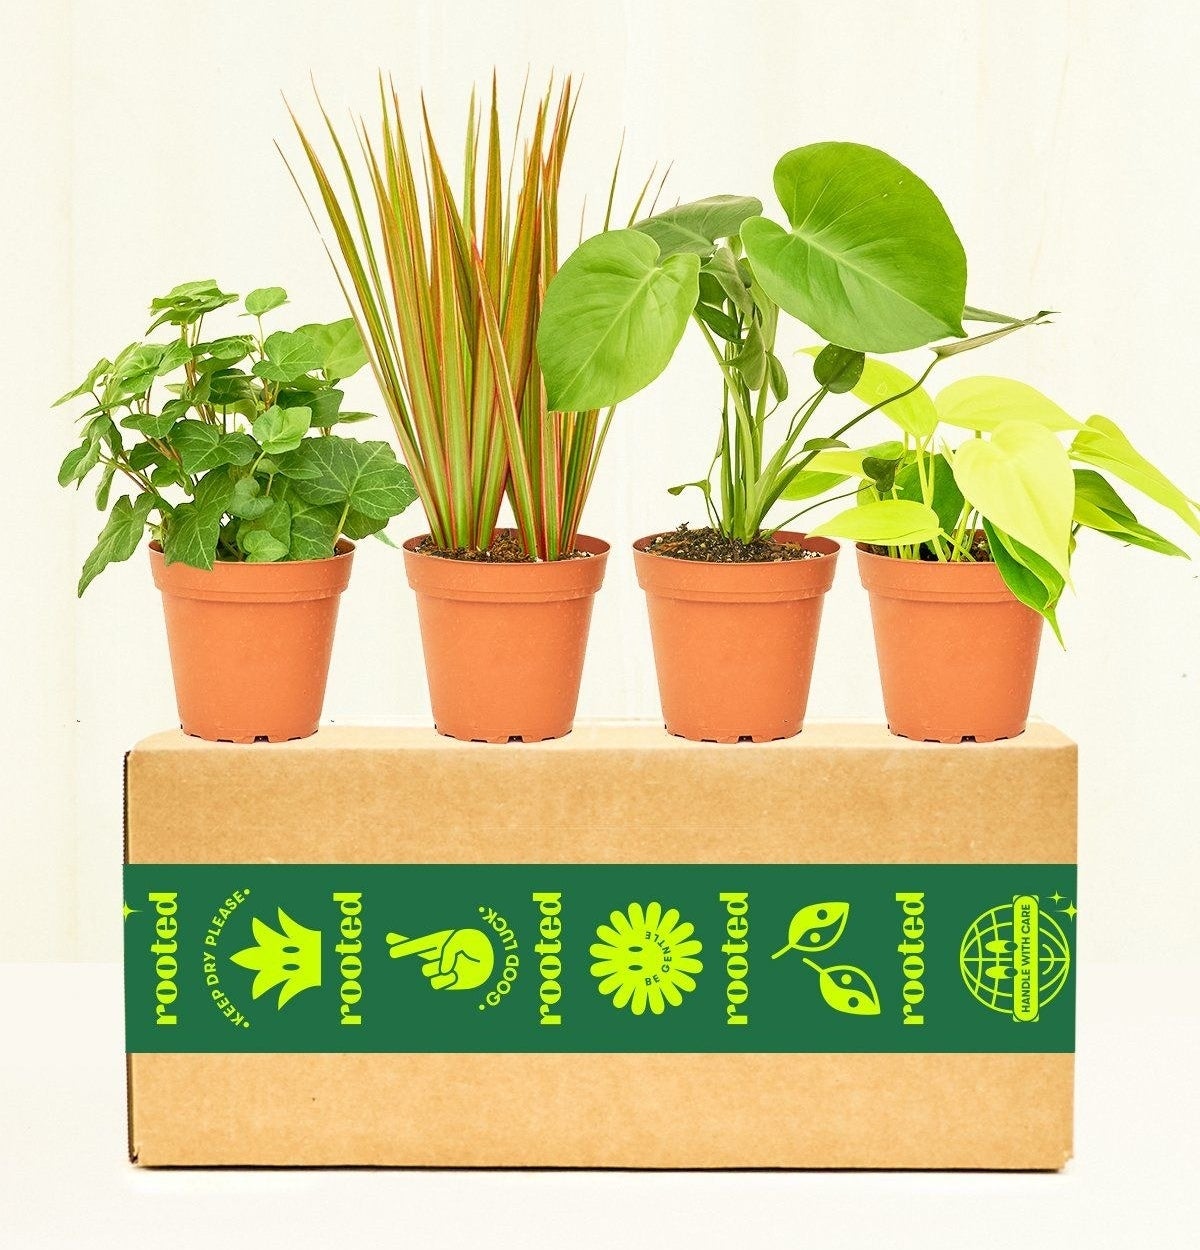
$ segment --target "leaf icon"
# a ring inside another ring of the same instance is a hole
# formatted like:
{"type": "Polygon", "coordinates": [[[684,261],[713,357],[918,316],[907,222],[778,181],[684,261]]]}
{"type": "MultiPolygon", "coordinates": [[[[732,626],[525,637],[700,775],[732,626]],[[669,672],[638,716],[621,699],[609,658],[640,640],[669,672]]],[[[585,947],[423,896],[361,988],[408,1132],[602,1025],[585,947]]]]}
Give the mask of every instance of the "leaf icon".
{"type": "Polygon", "coordinates": [[[814,953],[826,950],[837,942],[843,933],[849,915],[850,905],[846,902],[824,902],[811,904],[798,910],[791,920],[788,931],[788,944],[773,955],[774,959],[791,950],[804,951],[814,953]]]}
{"type": "Polygon", "coordinates": [[[856,1015],[875,1015],[880,1013],[880,1005],[876,989],[870,977],[863,969],[850,965],[839,965],[823,968],[806,958],[805,963],[819,973],[820,991],[827,1005],[836,1011],[856,1015]]]}

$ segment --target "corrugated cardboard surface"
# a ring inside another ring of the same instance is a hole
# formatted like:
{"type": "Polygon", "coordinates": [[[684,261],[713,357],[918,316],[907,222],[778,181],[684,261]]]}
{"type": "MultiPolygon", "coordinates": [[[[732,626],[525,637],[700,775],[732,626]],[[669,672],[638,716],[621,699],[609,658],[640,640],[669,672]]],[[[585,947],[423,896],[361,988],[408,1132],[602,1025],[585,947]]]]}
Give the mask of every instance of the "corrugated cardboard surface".
{"type": "MultiPolygon", "coordinates": [[[[790,742],[732,746],[685,743],[650,725],[596,724],[557,742],[492,746],[455,743],[421,729],[327,728],[306,742],[244,746],[203,743],[174,731],[145,740],[127,759],[127,857],[131,863],[354,862],[1073,863],[1076,857],[1076,748],[1058,731],[1039,724],[1014,741],[949,747],[894,739],[880,725],[814,724],[790,742]]],[[[1071,1153],[1073,1057],[1069,1055],[452,1054],[275,1055],[139,1054],[130,1057],[130,1154],[141,1165],[411,1165],[415,1166],[1059,1168],[1071,1153]]]]}

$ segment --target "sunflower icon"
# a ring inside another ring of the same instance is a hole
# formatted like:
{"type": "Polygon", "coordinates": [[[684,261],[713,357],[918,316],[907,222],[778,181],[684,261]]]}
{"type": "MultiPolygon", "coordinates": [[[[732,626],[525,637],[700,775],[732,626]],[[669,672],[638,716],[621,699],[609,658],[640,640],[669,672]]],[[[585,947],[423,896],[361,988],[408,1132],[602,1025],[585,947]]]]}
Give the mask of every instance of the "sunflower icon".
{"type": "Polygon", "coordinates": [[[600,924],[596,931],[599,941],[589,948],[596,961],[591,967],[591,974],[599,980],[599,992],[611,996],[614,1007],[621,1009],[628,1007],[636,1017],[643,1015],[648,1008],[654,1015],[661,1015],[668,1004],[674,1007],[682,1004],[684,992],[691,992],[697,985],[693,974],[701,973],[703,965],[696,957],[702,950],[702,943],[693,937],[694,925],[680,921],[680,913],[674,907],[664,912],[660,902],[653,901],[645,905],[631,903],[625,912],[611,912],[611,924],[600,924]]]}

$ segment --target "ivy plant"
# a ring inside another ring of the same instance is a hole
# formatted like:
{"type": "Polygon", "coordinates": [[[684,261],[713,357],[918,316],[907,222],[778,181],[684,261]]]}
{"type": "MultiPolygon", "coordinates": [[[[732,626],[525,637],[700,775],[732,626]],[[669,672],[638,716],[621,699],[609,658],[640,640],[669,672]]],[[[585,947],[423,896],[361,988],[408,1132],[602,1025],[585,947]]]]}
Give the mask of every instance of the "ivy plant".
{"type": "Polygon", "coordinates": [[[61,486],[79,485],[95,475],[97,508],[108,511],[116,482],[133,489],[117,498],[79,579],[79,595],[108,564],[130,558],[146,533],[161,546],[166,561],[210,570],[217,561],[268,562],[322,559],[333,555],[340,536],[357,539],[378,533],[417,496],[411,477],[387,443],[343,437],[334,428],[368,418],[371,414],[343,410],[340,384],[368,361],[353,319],[267,332],[263,319],[288,302],[281,287],[255,289],[244,299],[240,325],[216,338],[205,333],[206,319],[239,299],[208,279],[183,284],[151,302],[149,337],[97,362],[80,384],[57,401],[82,403],[78,444],[67,453],[58,474],[61,486]]]}
{"type": "Polygon", "coordinates": [[[1169,510],[1200,535],[1200,511],[1196,502],[1137,451],[1116,423],[1096,414],[1081,422],[1035,388],[1008,378],[985,376],[955,380],[933,398],[920,383],[888,363],[866,358],[854,390],[860,399],[899,393],[904,398],[883,404],[880,411],[897,425],[898,438],[861,449],[831,447],[819,450],[792,488],[796,497],[851,482],[859,501],[811,532],[870,544],[897,558],[949,562],[994,561],[1013,595],[1044,616],[1058,635],[1056,607],[1069,579],[1078,531],[1088,528],[1124,543],[1173,556],[1187,556],[1179,546],[1139,521],[1112,478],[1169,510]]]}

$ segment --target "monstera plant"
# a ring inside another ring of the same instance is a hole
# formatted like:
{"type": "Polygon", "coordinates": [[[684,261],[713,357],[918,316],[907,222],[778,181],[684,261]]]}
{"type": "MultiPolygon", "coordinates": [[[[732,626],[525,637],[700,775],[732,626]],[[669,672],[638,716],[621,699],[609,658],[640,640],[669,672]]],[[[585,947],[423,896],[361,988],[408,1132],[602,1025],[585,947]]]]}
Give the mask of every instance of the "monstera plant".
{"type": "Polygon", "coordinates": [[[939,200],[921,180],[888,154],[855,143],[818,143],[787,153],[775,167],[775,189],[788,224],[765,217],[759,199],[724,195],[675,207],[624,230],[607,231],[584,242],[564,264],[547,293],[537,346],[551,406],[611,405],[636,393],[663,373],[691,320],[706,343],[722,376],[724,400],[710,472],[690,485],[702,491],[713,530],[740,545],[755,544],[768,531],[767,516],[813,449],[803,437],[825,396],[843,390],[854,361],[862,352],[896,352],[950,336],[964,337],[963,320],[977,311],[965,308],[966,260],[961,244],[939,200]],[[819,361],[816,390],[788,414],[789,380],[775,349],[780,314],[792,316],[828,340],[831,348],[819,361]]]}

